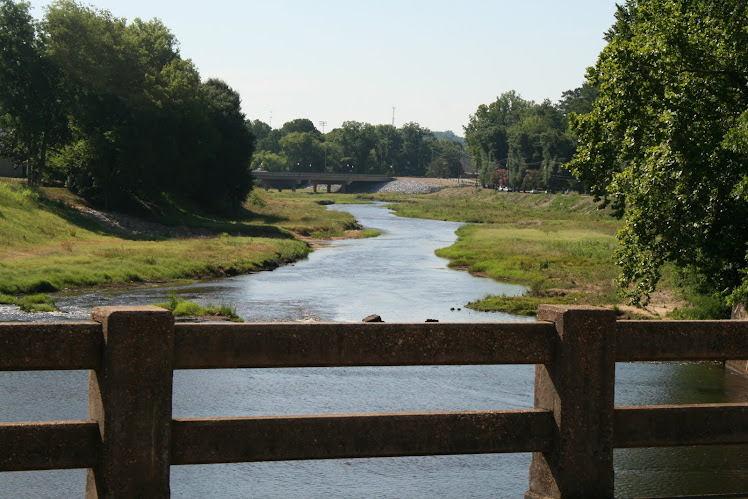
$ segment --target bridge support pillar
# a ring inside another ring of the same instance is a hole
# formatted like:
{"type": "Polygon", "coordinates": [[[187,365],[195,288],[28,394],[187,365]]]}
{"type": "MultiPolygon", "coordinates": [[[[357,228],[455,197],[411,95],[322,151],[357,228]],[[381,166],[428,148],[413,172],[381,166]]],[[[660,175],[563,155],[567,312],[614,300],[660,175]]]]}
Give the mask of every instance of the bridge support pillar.
{"type": "Polygon", "coordinates": [[[551,451],[533,453],[527,499],[585,497],[614,498],[613,433],[615,361],[615,311],[588,307],[576,308],[542,305],[538,311],[538,320],[552,322],[556,325],[557,339],[553,363],[536,366],[535,385],[535,409],[552,410],[557,427],[551,451]]]}
{"type": "Polygon", "coordinates": [[[332,191],[332,185],[333,184],[329,183],[327,185],[327,193],[331,193],[332,191]]]}

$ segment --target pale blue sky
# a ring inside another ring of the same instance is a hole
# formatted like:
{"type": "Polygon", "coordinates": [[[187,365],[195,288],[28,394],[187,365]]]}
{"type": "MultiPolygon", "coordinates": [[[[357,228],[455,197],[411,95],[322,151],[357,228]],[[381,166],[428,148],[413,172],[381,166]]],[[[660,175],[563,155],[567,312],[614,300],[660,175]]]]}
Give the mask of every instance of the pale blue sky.
{"type": "MultiPolygon", "coordinates": [[[[379,0],[363,3],[356,0],[265,0],[196,2],[180,0],[94,0],[88,3],[129,20],[159,18],[178,37],[182,57],[193,59],[203,78],[220,77],[241,94],[244,113],[250,118],[270,122],[275,129],[295,118],[309,118],[320,128],[319,121],[327,121],[326,132],[350,119],[374,124],[391,123],[394,106],[396,127],[412,120],[435,131],[451,130],[459,135],[479,105],[491,103],[502,93],[514,89],[526,99],[558,101],[563,91],[581,86],[587,66],[592,66],[604,45],[603,34],[613,23],[615,0],[379,0]]],[[[46,0],[31,0],[34,17],[41,18],[46,0]]]]}

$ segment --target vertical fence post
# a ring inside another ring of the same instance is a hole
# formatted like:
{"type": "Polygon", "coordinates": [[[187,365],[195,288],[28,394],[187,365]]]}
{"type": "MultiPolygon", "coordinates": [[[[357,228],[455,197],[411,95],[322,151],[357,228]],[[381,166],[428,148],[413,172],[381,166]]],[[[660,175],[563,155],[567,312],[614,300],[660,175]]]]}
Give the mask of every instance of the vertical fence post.
{"type": "Polygon", "coordinates": [[[121,497],[169,497],[170,445],[171,428],[174,322],[172,313],[159,307],[96,307],[91,314],[92,320],[102,323],[104,339],[101,368],[89,374],[89,418],[98,421],[101,435],[100,459],[96,467],[87,471],[86,498],[121,497]]]}
{"type": "Polygon", "coordinates": [[[613,441],[614,388],[615,372],[615,311],[597,308],[553,306],[544,305],[538,309],[538,320],[554,322],[558,335],[554,360],[550,365],[536,365],[535,388],[535,408],[553,411],[557,427],[551,452],[533,453],[528,491],[525,499],[583,497],[612,498],[614,494],[613,441]]]}

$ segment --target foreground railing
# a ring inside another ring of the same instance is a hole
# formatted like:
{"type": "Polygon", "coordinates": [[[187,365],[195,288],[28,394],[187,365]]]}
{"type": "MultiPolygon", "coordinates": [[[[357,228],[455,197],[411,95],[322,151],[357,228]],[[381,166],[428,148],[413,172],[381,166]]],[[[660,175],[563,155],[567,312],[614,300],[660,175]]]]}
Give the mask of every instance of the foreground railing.
{"type": "Polygon", "coordinates": [[[613,448],[748,443],[748,404],[614,407],[615,361],[719,360],[748,358],[748,321],[617,321],[611,310],[541,306],[536,323],[310,324],[174,324],[172,313],[153,307],[109,307],[93,309],[92,323],[40,324],[0,324],[0,371],[89,369],[89,421],[34,423],[0,423],[0,471],[88,468],[87,497],[168,497],[170,465],[286,460],[485,453],[533,452],[528,497],[613,497],[613,448]],[[172,377],[174,369],[362,366],[461,365],[467,364],[536,364],[535,408],[530,410],[226,418],[172,418],[172,377]]]}

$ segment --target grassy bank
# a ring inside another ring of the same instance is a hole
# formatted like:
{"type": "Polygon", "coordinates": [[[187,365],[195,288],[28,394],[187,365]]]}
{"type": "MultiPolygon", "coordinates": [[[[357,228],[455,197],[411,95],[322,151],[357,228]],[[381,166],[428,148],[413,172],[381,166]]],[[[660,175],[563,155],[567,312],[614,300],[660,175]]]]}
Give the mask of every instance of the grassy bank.
{"type": "MultiPolygon", "coordinates": [[[[362,231],[350,213],[325,210],[326,204],[365,202],[369,199],[396,202],[391,207],[403,216],[466,222],[453,246],[439,250],[438,255],[449,259],[452,267],[464,269],[478,275],[525,284],[531,290],[523,297],[489,296],[468,305],[475,309],[532,315],[540,303],[573,303],[624,307],[613,280],[619,272],[613,261],[619,222],[597,207],[591,198],[585,196],[507,193],[472,188],[450,189],[427,195],[382,194],[367,196],[303,192],[252,192],[242,213],[228,220],[202,216],[168,201],[146,222],[141,219],[123,220],[133,230],[123,232],[121,226],[84,215],[79,207],[82,201],[63,189],[29,190],[22,186],[0,183],[0,293],[9,304],[23,295],[52,292],[70,288],[133,283],[156,283],[239,274],[270,269],[305,257],[312,250],[309,244],[298,239],[323,239],[350,236],[353,229],[358,237],[376,237],[376,231],[362,231]]],[[[666,278],[662,286],[666,291],[655,296],[649,310],[664,316],[666,304],[671,312],[678,292],[666,278]]]]}
{"type": "Polygon", "coordinates": [[[305,257],[312,250],[308,244],[295,238],[293,232],[311,237],[329,237],[341,235],[357,225],[352,215],[329,211],[315,202],[267,197],[260,193],[253,194],[246,206],[246,210],[233,219],[219,219],[200,216],[168,206],[148,220],[159,224],[127,220],[130,225],[147,224],[143,231],[122,232],[121,228],[85,216],[74,206],[83,202],[62,189],[35,191],[20,185],[0,182],[0,294],[15,296],[106,284],[162,282],[240,274],[273,268],[305,257]]]}
{"type": "MultiPolygon", "coordinates": [[[[612,256],[618,244],[615,234],[621,223],[604,210],[600,210],[589,196],[571,195],[506,193],[480,189],[451,189],[428,195],[375,195],[376,199],[398,202],[391,206],[401,216],[455,221],[470,223],[458,230],[458,241],[450,247],[437,251],[438,255],[449,259],[451,267],[464,269],[474,274],[527,285],[531,290],[523,297],[489,296],[470,304],[471,308],[488,311],[502,311],[516,314],[533,315],[540,304],[547,303],[610,306],[626,309],[614,280],[619,273],[612,256]]],[[[655,297],[650,312],[658,313],[656,300],[672,301],[674,293],[667,278],[663,284],[666,291],[655,297]]],[[[634,316],[638,313],[629,309],[634,316]]]]}

